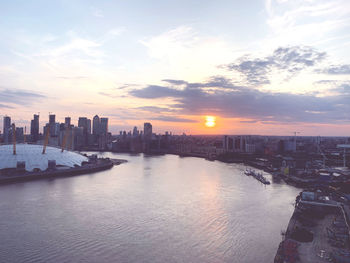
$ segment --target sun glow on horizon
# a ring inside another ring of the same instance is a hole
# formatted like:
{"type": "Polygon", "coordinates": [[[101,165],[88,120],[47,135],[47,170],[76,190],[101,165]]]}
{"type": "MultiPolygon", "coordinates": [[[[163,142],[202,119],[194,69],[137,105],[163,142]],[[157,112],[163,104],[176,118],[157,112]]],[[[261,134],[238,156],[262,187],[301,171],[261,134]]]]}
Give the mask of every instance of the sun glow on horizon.
{"type": "Polygon", "coordinates": [[[216,117],[212,116],[205,116],[205,122],[206,120],[205,125],[206,127],[211,128],[216,126],[216,117]]]}

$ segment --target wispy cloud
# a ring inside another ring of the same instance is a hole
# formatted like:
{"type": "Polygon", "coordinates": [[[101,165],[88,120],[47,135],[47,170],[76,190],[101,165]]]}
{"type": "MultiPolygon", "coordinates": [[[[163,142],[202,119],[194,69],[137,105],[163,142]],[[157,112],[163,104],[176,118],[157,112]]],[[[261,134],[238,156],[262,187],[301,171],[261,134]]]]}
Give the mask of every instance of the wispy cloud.
{"type": "Polygon", "coordinates": [[[157,120],[165,122],[172,122],[189,123],[195,123],[199,121],[190,119],[185,118],[181,118],[172,116],[160,116],[156,117],[152,117],[151,120],[157,120]]]}
{"type": "Polygon", "coordinates": [[[324,40],[327,35],[332,38],[330,34],[335,31],[347,27],[349,21],[350,7],[349,1],[341,0],[328,1],[326,0],[313,1],[295,0],[291,1],[267,0],[265,2],[266,11],[268,15],[267,23],[270,27],[273,33],[272,40],[277,41],[280,45],[286,43],[314,43],[318,41],[324,40]]]}
{"type": "Polygon", "coordinates": [[[179,111],[176,109],[171,109],[172,105],[168,105],[167,107],[151,106],[143,106],[135,108],[136,110],[140,110],[148,112],[157,113],[167,113],[179,111]]]}
{"type": "MultiPolygon", "coordinates": [[[[139,42],[148,48],[147,49],[149,57],[156,60],[157,64],[154,66],[165,67],[170,71],[168,72],[174,71],[183,76],[190,76],[216,74],[220,71],[216,65],[228,62],[230,58],[235,57],[235,52],[232,51],[232,46],[221,36],[208,36],[201,34],[191,26],[183,25],[154,36],[144,38],[139,42]]],[[[161,70],[161,68],[156,70],[161,70]]]]}
{"type": "Polygon", "coordinates": [[[242,74],[248,84],[260,86],[261,85],[270,84],[270,79],[273,74],[280,74],[281,72],[285,74],[287,80],[308,67],[313,67],[318,63],[325,59],[326,53],[324,52],[320,52],[310,47],[296,46],[291,47],[280,47],[275,50],[272,55],[260,58],[250,58],[248,55],[241,58],[236,62],[224,66],[228,69],[236,71],[242,74]]]}
{"type": "MultiPolygon", "coordinates": [[[[43,99],[47,98],[46,96],[41,94],[34,91],[23,90],[19,89],[16,90],[12,89],[0,89],[0,102],[13,104],[18,106],[29,105],[33,104],[43,99]]],[[[10,108],[13,106],[9,106],[5,104],[4,104],[6,108],[10,108]]]]}
{"type": "Polygon", "coordinates": [[[12,107],[12,106],[0,103],[0,108],[7,109],[14,109],[14,107],[12,107]]]}
{"type": "Polygon", "coordinates": [[[104,16],[103,12],[101,12],[103,11],[95,7],[91,7],[91,11],[93,16],[99,18],[103,18],[104,16]]]}
{"type": "Polygon", "coordinates": [[[86,79],[89,77],[87,76],[59,76],[56,78],[60,79],[69,80],[77,80],[86,79]]]}
{"type": "Polygon", "coordinates": [[[350,65],[348,64],[344,64],[346,65],[331,65],[328,67],[322,70],[320,70],[317,72],[333,75],[350,75],[350,65]]]}

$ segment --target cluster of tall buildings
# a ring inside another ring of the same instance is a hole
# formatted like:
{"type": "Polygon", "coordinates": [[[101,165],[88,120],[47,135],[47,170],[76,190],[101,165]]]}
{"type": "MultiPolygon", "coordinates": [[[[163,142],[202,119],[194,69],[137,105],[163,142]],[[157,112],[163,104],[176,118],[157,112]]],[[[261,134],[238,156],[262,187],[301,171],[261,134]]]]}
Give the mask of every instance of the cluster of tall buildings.
{"type": "Polygon", "coordinates": [[[115,136],[115,140],[113,140],[112,145],[112,151],[121,152],[134,152],[155,153],[164,152],[168,150],[168,145],[169,133],[167,132],[163,135],[153,133],[153,128],[151,123],[145,122],[143,127],[143,131],[138,129],[136,126],[130,131],[120,131],[119,136],[115,136]]]}
{"type": "Polygon", "coordinates": [[[30,132],[28,135],[25,127],[16,127],[11,121],[11,117],[7,116],[3,117],[3,136],[0,136],[0,142],[7,144],[16,140],[17,143],[23,143],[21,142],[44,144],[61,147],[66,149],[75,150],[121,150],[142,152],[143,151],[147,152],[153,149],[159,149],[159,137],[153,134],[152,124],[148,122],[144,123],[143,130],[140,130],[135,126],[131,132],[121,131],[119,136],[113,136],[108,130],[108,118],[100,117],[96,115],[91,119],[87,117],[79,117],[78,122],[76,126],[72,124],[71,117],[65,117],[64,122],[56,121],[56,114],[49,114],[48,122],[44,125],[40,133],[40,118],[39,114],[34,114],[30,124],[30,132]],[[12,132],[15,131],[15,136],[12,132]]]}
{"type": "Polygon", "coordinates": [[[245,136],[241,135],[233,136],[224,135],[223,138],[223,149],[227,152],[243,152],[252,153],[256,152],[258,146],[256,142],[255,143],[252,137],[253,136],[245,136]]]}
{"type": "Polygon", "coordinates": [[[106,148],[107,143],[111,141],[111,135],[108,131],[108,118],[101,118],[97,115],[94,116],[92,121],[86,117],[79,117],[77,126],[74,126],[71,122],[71,117],[65,117],[65,121],[62,123],[56,121],[56,115],[52,114],[49,115],[49,122],[44,125],[43,129],[43,133],[40,133],[39,114],[34,114],[30,127],[30,134],[26,134],[26,128],[20,127],[15,127],[15,125],[11,123],[11,119],[9,116],[5,116],[3,120],[3,134],[2,139],[3,143],[11,143],[14,139],[18,142],[44,143],[46,139],[49,145],[56,146],[62,146],[68,149],[75,150],[80,150],[89,148],[91,149],[102,150],[106,148]],[[15,136],[13,136],[13,129],[15,129],[15,136]]]}

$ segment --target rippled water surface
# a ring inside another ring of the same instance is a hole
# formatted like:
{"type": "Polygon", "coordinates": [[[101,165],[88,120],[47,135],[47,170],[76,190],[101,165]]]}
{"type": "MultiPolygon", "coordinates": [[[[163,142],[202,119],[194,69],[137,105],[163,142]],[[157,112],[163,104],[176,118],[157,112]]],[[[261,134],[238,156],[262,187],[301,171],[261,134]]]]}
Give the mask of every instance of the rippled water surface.
{"type": "Polygon", "coordinates": [[[285,229],[293,210],[292,204],[299,190],[278,182],[266,187],[254,179],[243,174],[244,166],[236,164],[228,164],[196,158],[183,158],[171,155],[159,156],[129,155],[105,153],[104,156],[127,159],[129,162],[105,171],[93,174],[66,178],[36,181],[0,186],[0,262],[171,262],[272,262],[281,238],[280,231],[285,229]]]}

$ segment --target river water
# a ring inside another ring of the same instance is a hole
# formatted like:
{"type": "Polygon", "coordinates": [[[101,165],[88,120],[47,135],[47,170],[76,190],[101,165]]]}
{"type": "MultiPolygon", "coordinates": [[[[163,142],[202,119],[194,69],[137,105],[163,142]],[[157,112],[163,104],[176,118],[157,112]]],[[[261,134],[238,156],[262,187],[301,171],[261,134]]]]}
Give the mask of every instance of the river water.
{"type": "Polygon", "coordinates": [[[281,231],[285,230],[293,210],[293,201],[300,190],[282,183],[274,182],[266,187],[253,178],[243,175],[245,166],[237,164],[229,164],[190,157],[182,158],[174,155],[154,156],[102,153],[103,156],[125,159],[129,162],[114,167],[110,170],[87,175],[47,180],[43,180],[0,186],[0,262],[150,262],[250,262],[254,263],[272,262],[281,238],[281,231]]]}

